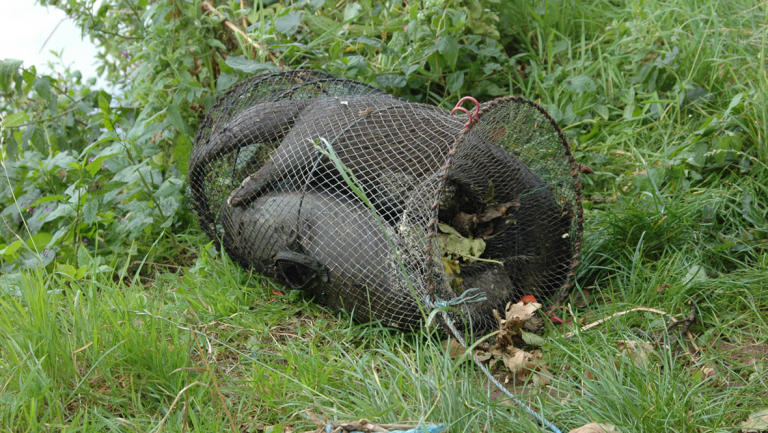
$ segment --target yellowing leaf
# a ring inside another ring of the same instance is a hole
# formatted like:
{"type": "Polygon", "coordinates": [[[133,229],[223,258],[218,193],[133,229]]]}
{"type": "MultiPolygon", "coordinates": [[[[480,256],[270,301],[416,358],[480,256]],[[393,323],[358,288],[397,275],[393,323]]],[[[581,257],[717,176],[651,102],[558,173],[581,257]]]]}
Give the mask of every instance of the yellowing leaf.
{"type": "Polygon", "coordinates": [[[635,367],[641,368],[643,367],[647,367],[650,361],[650,357],[654,352],[653,346],[647,342],[635,340],[620,340],[616,342],[621,351],[621,355],[626,356],[631,360],[635,367]]]}
{"type": "Polygon", "coordinates": [[[438,239],[444,258],[445,256],[462,259],[468,263],[478,260],[485,250],[486,245],[483,239],[474,239],[470,237],[464,237],[455,229],[449,225],[439,222],[438,227],[441,233],[438,234],[438,239]]]}
{"type": "Polygon", "coordinates": [[[761,432],[768,431],[768,408],[764,408],[751,414],[746,420],[741,423],[741,427],[740,431],[744,433],[757,433],[761,432]]]}
{"type": "Polygon", "coordinates": [[[465,354],[466,350],[459,342],[452,338],[445,341],[445,349],[449,352],[449,356],[453,359],[463,356],[465,354]]]}
{"type": "Polygon", "coordinates": [[[502,358],[502,362],[509,372],[516,376],[519,379],[523,379],[527,374],[535,369],[534,356],[530,353],[523,350],[512,347],[510,347],[502,358]]]}
{"type": "Polygon", "coordinates": [[[460,265],[458,261],[447,257],[441,257],[444,265],[444,269],[447,275],[451,276],[460,274],[460,269],[461,271],[460,265]]]}
{"type": "Polygon", "coordinates": [[[537,334],[521,330],[521,337],[525,343],[531,346],[535,346],[540,347],[545,343],[545,339],[537,334]]]}
{"type": "Polygon", "coordinates": [[[575,429],[570,430],[569,433],[619,433],[619,430],[615,426],[611,424],[601,423],[590,423],[575,429]]]}

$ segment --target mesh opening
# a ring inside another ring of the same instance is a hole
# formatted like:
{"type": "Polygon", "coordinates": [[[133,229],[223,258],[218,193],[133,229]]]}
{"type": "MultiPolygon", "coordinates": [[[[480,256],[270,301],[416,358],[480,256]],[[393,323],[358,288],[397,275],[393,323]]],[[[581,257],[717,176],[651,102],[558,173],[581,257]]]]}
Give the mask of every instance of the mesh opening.
{"type": "Polygon", "coordinates": [[[506,98],[484,103],[474,126],[464,128],[464,116],[452,116],[442,108],[400,100],[367,85],[310,71],[293,71],[255,77],[240,83],[220,98],[202,123],[190,160],[189,193],[202,228],[239,264],[308,292],[319,302],[334,309],[347,309],[359,321],[380,320],[385,325],[407,330],[419,327],[423,321],[422,303],[428,294],[450,300],[469,288],[481,288],[488,300],[462,306],[454,316],[478,332],[494,327],[493,310],[528,293],[545,300],[569,288],[580,245],[581,215],[579,173],[562,133],[548,114],[534,103],[520,98],[506,98]],[[467,245],[476,245],[472,255],[462,253],[467,245]]]}

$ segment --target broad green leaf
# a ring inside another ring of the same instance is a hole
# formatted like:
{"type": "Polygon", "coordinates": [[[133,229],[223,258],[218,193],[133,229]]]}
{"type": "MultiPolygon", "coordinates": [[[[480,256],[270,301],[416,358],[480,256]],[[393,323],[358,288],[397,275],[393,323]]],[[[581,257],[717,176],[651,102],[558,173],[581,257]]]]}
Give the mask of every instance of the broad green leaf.
{"type": "Polygon", "coordinates": [[[449,67],[453,68],[456,64],[459,49],[459,45],[457,41],[453,36],[449,35],[445,35],[438,39],[437,43],[437,47],[438,51],[443,57],[447,62],[449,67]]]}
{"type": "Polygon", "coordinates": [[[11,88],[13,77],[23,62],[21,60],[11,59],[5,59],[0,62],[0,89],[4,92],[8,92],[11,88]]]}
{"type": "Polygon", "coordinates": [[[43,168],[47,171],[62,169],[67,170],[74,167],[78,167],[79,165],[78,161],[71,155],[69,151],[63,151],[57,153],[50,158],[46,158],[43,162],[43,168]]]}
{"type": "Polygon", "coordinates": [[[274,19],[275,30],[287,36],[291,36],[295,34],[298,30],[300,23],[301,23],[302,13],[301,11],[296,11],[292,10],[287,13],[274,19]]]}
{"type": "Polygon", "coordinates": [[[450,92],[454,93],[460,90],[464,82],[464,71],[457,71],[447,75],[446,80],[446,84],[447,88],[450,92]]]}
{"type": "Polygon", "coordinates": [[[609,111],[607,106],[600,104],[594,107],[595,112],[599,115],[605,120],[608,120],[609,116],[609,111]]]}
{"type": "Polygon", "coordinates": [[[503,67],[497,63],[491,62],[484,64],[483,66],[483,72],[488,75],[492,74],[493,72],[502,71],[503,71],[503,67]]]}
{"type": "Polygon", "coordinates": [[[105,92],[101,90],[98,97],[98,104],[102,114],[102,120],[106,129],[110,131],[114,130],[113,123],[111,117],[111,109],[109,105],[111,97],[105,92]]]}
{"type": "Polygon", "coordinates": [[[44,223],[56,220],[56,218],[74,216],[75,212],[71,205],[65,204],[59,204],[56,208],[45,216],[42,221],[44,223]]]}
{"type": "Polygon", "coordinates": [[[358,2],[353,2],[351,3],[347,3],[345,7],[343,21],[348,22],[358,17],[360,14],[363,8],[358,2]]]}
{"type": "Polygon", "coordinates": [[[91,176],[95,176],[97,172],[101,169],[104,161],[108,159],[112,155],[106,155],[95,158],[86,164],[86,169],[91,176]]]}
{"type": "Polygon", "coordinates": [[[469,263],[473,262],[480,258],[484,251],[486,246],[483,239],[476,239],[464,237],[455,229],[449,225],[443,223],[439,223],[438,228],[441,233],[437,234],[443,256],[447,256],[460,258],[469,263]]]}
{"type": "Polygon", "coordinates": [[[6,116],[2,120],[2,126],[6,128],[12,128],[20,126],[28,122],[29,118],[26,112],[15,112],[17,113],[12,113],[6,116]]]}
{"type": "Polygon", "coordinates": [[[83,159],[90,151],[94,149],[99,150],[102,144],[116,140],[119,138],[113,131],[104,131],[101,135],[96,141],[90,144],[83,149],[80,153],[78,158],[83,159]]]}
{"type": "Polygon", "coordinates": [[[564,81],[565,88],[571,92],[578,94],[589,92],[593,92],[596,90],[596,86],[593,80],[589,76],[583,75],[579,75],[574,77],[569,78],[564,81]]]}
{"type": "Polygon", "coordinates": [[[70,264],[66,263],[57,263],[54,272],[61,275],[65,276],[71,279],[76,279],[77,272],[77,268],[70,264]]]}
{"type": "Polygon", "coordinates": [[[33,202],[30,206],[31,207],[36,207],[40,205],[41,204],[53,201],[57,201],[66,200],[66,196],[58,194],[56,195],[45,196],[40,198],[39,198],[33,202]]]}
{"type": "Polygon", "coordinates": [[[172,177],[165,180],[156,191],[155,196],[159,198],[173,197],[181,191],[183,183],[179,178],[172,177]]]}
{"type": "Polygon", "coordinates": [[[225,45],[217,39],[209,39],[208,41],[208,45],[214,48],[217,48],[226,51],[227,49],[225,45]]]}
{"type": "Polygon", "coordinates": [[[87,225],[91,225],[98,221],[99,203],[96,199],[91,199],[87,200],[82,208],[82,214],[83,222],[87,225]]]}
{"type": "Polygon", "coordinates": [[[146,214],[139,214],[133,214],[130,218],[125,219],[124,223],[118,224],[118,230],[120,233],[128,235],[130,239],[136,239],[143,230],[151,225],[154,221],[152,217],[146,214]]]}
{"type": "Polygon", "coordinates": [[[226,73],[221,73],[217,79],[216,88],[217,92],[222,92],[228,89],[237,82],[239,78],[236,74],[226,73]]]}
{"type": "Polygon", "coordinates": [[[175,105],[169,105],[167,108],[167,114],[169,123],[180,132],[184,134],[188,134],[189,132],[186,124],[183,120],[181,115],[178,109],[175,105]]]}
{"type": "Polygon", "coordinates": [[[45,100],[49,100],[51,97],[50,78],[46,76],[42,76],[35,80],[34,87],[35,90],[40,97],[45,100]]]}
{"type": "Polygon", "coordinates": [[[22,69],[22,78],[24,83],[30,86],[33,85],[37,75],[36,71],[36,67],[34,65],[30,65],[28,68],[22,69]]]}
{"type": "Polygon", "coordinates": [[[380,85],[384,87],[390,87],[401,88],[406,85],[406,79],[402,75],[396,74],[387,74],[383,75],[380,75],[375,78],[376,82],[380,85]]]}
{"type": "Polygon", "coordinates": [[[225,64],[236,70],[249,74],[269,72],[277,72],[281,69],[272,63],[262,63],[254,60],[250,60],[241,55],[237,56],[230,56],[225,60],[225,64]]]}
{"type": "Polygon", "coordinates": [[[743,93],[738,93],[733,97],[728,106],[726,110],[726,113],[730,112],[732,109],[739,105],[743,97],[743,93]]]}
{"type": "Polygon", "coordinates": [[[531,346],[535,346],[539,347],[543,346],[546,340],[544,338],[537,334],[521,330],[521,336],[524,342],[531,346]]]}
{"type": "Polygon", "coordinates": [[[107,115],[111,114],[111,110],[110,105],[111,96],[104,91],[100,91],[98,97],[98,103],[99,107],[103,114],[107,115]]]}
{"type": "Polygon", "coordinates": [[[98,8],[97,12],[97,16],[101,19],[102,19],[106,16],[108,11],[110,10],[111,6],[109,3],[102,3],[100,7],[98,8]]]}
{"type": "Polygon", "coordinates": [[[16,253],[24,244],[21,240],[17,240],[1,249],[0,250],[0,254],[8,259],[12,259],[16,253]]]}
{"type": "Polygon", "coordinates": [[[75,277],[76,280],[80,280],[83,279],[87,271],[87,268],[84,266],[82,266],[78,268],[76,272],[75,277]]]}
{"type": "Polygon", "coordinates": [[[333,19],[320,15],[314,15],[308,14],[303,20],[312,32],[321,35],[327,33],[335,34],[344,26],[333,19]]]}
{"type": "Polygon", "coordinates": [[[438,229],[443,233],[455,236],[461,237],[461,235],[456,229],[451,226],[447,224],[441,223],[438,224],[438,229]]]}
{"type": "Polygon", "coordinates": [[[26,242],[27,246],[34,250],[42,250],[47,247],[53,237],[52,233],[44,232],[40,232],[30,237],[26,242]]]}
{"type": "MultiPolygon", "coordinates": [[[[26,251],[20,255],[20,259],[16,262],[20,264],[22,269],[29,269],[44,268],[54,260],[56,255],[55,251],[49,249],[45,249],[40,251],[26,251]]],[[[62,289],[50,289],[49,291],[60,290],[62,289]]]]}
{"type": "Polygon", "coordinates": [[[193,144],[189,136],[182,134],[178,134],[176,137],[172,152],[173,161],[181,173],[183,175],[187,173],[189,163],[189,159],[193,145],[193,144]]]}
{"type": "Polygon", "coordinates": [[[72,231],[69,226],[65,225],[60,227],[53,235],[49,243],[50,246],[70,241],[74,235],[72,231]]]}

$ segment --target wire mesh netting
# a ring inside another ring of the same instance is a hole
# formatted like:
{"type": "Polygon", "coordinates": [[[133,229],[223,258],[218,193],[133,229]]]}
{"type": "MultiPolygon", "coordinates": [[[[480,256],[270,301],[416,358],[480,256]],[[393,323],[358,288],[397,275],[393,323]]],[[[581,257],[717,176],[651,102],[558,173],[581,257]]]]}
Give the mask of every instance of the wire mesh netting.
{"type": "Polygon", "coordinates": [[[580,245],[581,215],[579,173],[561,131],[543,109],[525,99],[507,98],[484,103],[477,122],[465,128],[465,116],[452,116],[445,109],[398,99],[369,86],[311,71],[293,71],[253,77],[240,83],[219,99],[200,127],[190,161],[189,192],[202,229],[239,264],[311,294],[320,304],[349,311],[357,321],[380,320],[384,325],[404,329],[418,328],[424,321],[427,294],[440,299],[453,299],[469,288],[480,288],[487,300],[461,305],[452,313],[458,322],[478,333],[496,325],[492,311],[528,293],[545,300],[569,288],[580,245]]]}

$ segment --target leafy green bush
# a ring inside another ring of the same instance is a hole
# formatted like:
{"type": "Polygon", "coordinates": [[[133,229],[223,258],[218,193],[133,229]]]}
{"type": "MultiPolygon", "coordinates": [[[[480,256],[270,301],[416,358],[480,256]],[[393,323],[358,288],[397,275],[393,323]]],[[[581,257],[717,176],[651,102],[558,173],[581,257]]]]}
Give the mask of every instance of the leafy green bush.
{"type": "Polygon", "coordinates": [[[22,69],[17,61],[4,61],[2,65],[4,78],[0,85],[5,101],[2,137],[3,182],[1,186],[0,215],[4,221],[0,229],[0,257],[5,271],[47,265],[57,257],[64,263],[74,261],[80,248],[85,248],[96,254],[123,254],[132,243],[151,245],[155,237],[184,217],[180,211],[183,188],[182,174],[166,162],[166,154],[173,155],[174,149],[163,149],[164,131],[173,128],[167,112],[152,113],[116,106],[107,92],[85,86],[77,73],[57,78],[36,74],[34,68],[22,69]]]}

